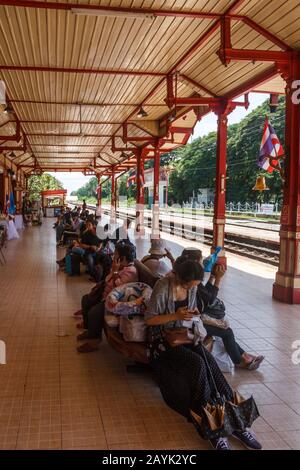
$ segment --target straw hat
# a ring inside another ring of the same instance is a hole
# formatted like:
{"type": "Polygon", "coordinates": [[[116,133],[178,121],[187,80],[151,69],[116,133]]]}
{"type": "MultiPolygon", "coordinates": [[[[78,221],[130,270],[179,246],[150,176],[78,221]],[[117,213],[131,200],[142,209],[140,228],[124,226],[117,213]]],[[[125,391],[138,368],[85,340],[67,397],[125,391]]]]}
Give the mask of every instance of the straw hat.
{"type": "Polygon", "coordinates": [[[152,239],[151,242],[151,246],[149,250],[149,253],[155,255],[165,255],[166,253],[166,249],[164,240],[160,239],[152,239]]]}

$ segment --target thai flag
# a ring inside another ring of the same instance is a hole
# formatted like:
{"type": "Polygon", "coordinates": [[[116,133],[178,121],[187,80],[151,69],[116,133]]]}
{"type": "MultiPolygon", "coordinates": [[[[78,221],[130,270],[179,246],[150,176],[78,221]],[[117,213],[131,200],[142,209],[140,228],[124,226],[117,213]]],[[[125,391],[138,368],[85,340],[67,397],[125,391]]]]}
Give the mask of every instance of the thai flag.
{"type": "Polygon", "coordinates": [[[278,166],[278,157],[284,155],[284,151],[282,146],[276,134],[274,129],[270,123],[267,116],[266,118],[263,133],[258,162],[258,166],[263,169],[270,173],[274,172],[274,167],[271,165],[278,166]]]}

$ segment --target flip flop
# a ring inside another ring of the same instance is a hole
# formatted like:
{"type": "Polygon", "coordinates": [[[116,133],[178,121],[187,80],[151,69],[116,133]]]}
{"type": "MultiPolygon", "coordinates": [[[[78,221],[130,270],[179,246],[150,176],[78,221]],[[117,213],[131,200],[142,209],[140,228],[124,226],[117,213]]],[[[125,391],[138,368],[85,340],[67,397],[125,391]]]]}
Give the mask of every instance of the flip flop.
{"type": "Polygon", "coordinates": [[[73,314],[74,317],[82,316],[82,310],[79,310],[74,313],[73,314]]]}
{"type": "Polygon", "coordinates": [[[89,339],[88,332],[87,330],[77,336],[77,340],[80,341],[84,340],[89,339]]]}
{"type": "Polygon", "coordinates": [[[263,361],[265,358],[265,356],[261,356],[263,355],[255,357],[248,365],[247,368],[249,370],[254,370],[258,369],[260,365],[263,361]]]}
{"type": "Polygon", "coordinates": [[[90,343],[85,343],[78,347],[77,346],[77,351],[80,353],[88,353],[97,351],[100,349],[97,346],[93,345],[90,343]]]}

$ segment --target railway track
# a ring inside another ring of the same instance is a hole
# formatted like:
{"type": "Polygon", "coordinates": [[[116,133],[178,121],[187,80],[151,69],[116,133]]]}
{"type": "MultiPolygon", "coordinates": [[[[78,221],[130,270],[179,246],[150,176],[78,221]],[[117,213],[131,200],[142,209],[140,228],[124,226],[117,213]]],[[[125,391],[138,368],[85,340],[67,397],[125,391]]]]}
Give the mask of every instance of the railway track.
{"type": "MultiPolygon", "coordinates": [[[[272,265],[277,266],[279,261],[279,243],[275,241],[260,239],[238,234],[233,234],[227,231],[225,233],[225,247],[226,251],[237,254],[272,265]]],[[[182,238],[200,242],[207,245],[212,245],[213,235],[213,229],[205,229],[200,233],[197,232],[198,227],[194,225],[184,223],[184,227],[182,224],[172,221],[168,222],[165,220],[160,219],[159,223],[160,231],[181,237],[182,238]]],[[[129,212],[117,210],[116,216],[121,219],[128,218],[135,221],[135,215],[129,212]]],[[[151,228],[152,217],[148,215],[145,219],[145,226],[151,228]]],[[[88,209],[95,210],[97,206],[91,205],[87,205],[88,209]]],[[[103,209],[103,213],[109,216],[109,210],[104,208],[103,209]]]]}

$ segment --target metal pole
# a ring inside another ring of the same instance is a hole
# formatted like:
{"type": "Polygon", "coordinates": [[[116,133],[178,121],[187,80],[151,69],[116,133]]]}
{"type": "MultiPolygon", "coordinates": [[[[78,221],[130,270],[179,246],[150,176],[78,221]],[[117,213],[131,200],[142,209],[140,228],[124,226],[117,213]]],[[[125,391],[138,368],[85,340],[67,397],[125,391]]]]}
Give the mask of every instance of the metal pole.
{"type": "Polygon", "coordinates": [[[137,155],[137,160],[136,183],[137,188],[136,199],[136,231],[139,236],[145,235],[144,220],[144,206],[145,202],[144,193],[144,157],[147,153],[143,150],[139,149],[137,155]]]}
{"type": "Polygon", "coordinates": [[[224,247],[225,221],[225,200],[226,168],[227,140],[227,117],[225,113],[219,113],[218,116],[217,143],[216,166],[216,178],[215,195],[214,208],[213,231],[213,245],[212,250],[219,245],[222,249],[218,261],[226,267],[227,264],[224,247]]]}
{"type": "Polygon", "coordinates": [[[160,170],[160,153],[158,148],[155,148],[154,157],[154,166],[153,189],[153,195],[152,218],[152,225],[151,238],[159,238],[160,234],[159,227],[159,192],[160,170]]]}
{"type": "Polygon", "coordinates": [[[115,178],[115,173],[116,172],[112,171],[111,180],[111,202],[110,219],[110,223],[112,224],[116,223],[116,203],[115,178]]]}
{"type": "Polygon", "coordinates": [[[102,215],[102,188],[101,179],[101,175],[98,175],[97,178],[98,182],[97,193],[97,201],[96,216],[101,217],[102,215]]]}

